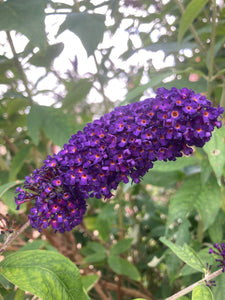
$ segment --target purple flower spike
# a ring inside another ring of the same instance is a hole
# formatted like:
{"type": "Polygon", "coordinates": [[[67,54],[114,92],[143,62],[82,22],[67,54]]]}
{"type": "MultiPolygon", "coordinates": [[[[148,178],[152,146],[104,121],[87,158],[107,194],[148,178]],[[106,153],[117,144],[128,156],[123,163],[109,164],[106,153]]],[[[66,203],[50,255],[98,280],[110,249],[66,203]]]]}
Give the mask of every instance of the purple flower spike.
{"type": "Polygon", "coordinates": [[[40,230],[49,226],[57,231],[64,232],[72,229],[81,222],[86,210],[86,199],[93,197],[99,198],[103,197],[108,198],[112,197],[112,190],[116,190],[120,182],[128,183],[130,177],[133,183],[139,183],[142,178],[153,166],[153,162],[157,160],[174,160],[184,154],[188,155],[192,153],[192,146],[202,147],[210,138],[215,127],[221,127],[221,123],[218,119],[223,112],[223,108],[214,108],[206,97],[186,88],[179,90],[175,88],[168,90],[160,87],[155,98],[150,98],[143,101],[115,108],[112,112],[104,115],[100,119],[86,125],[83,130],[73,135],[69,141],[58,154],[47,157],[41,168],[34,171],[31,176],[26,177],[23,187],[18,188],[16,200],[17,208],[24,202],[32,201],[35,207],[30,212],[29,218],[32,226],[40,230]]]}
{"type": "Polygon", "coordinates": [[[222,267],[223,270],[221,271],[225,272],[225,244],[223,243],[220,244],[216,243],[213,245],[216,250],[215,250],[211,248],[209,250],[209,254],[214,254],[220,257],[220,259],[216,259],[216,261],[220,263],[217,267],[222,267]]]}

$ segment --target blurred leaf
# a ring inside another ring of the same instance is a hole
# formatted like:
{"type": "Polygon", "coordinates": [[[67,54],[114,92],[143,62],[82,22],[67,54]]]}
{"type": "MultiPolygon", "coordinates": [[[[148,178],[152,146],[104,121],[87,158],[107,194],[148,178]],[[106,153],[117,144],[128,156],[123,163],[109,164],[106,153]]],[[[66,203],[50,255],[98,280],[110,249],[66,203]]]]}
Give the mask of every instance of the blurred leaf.
{"type": "Polygon", "coordinates": [[[217,243],[223,239],[223,233],[224,217],[224,212],[220,210],[218,213],[214,222],[208,229],[209,233],[209,235],[213,243],[217,243]]]}
{"type": "Polygon", "coordinates": [[[68,259],[59,253],[55,252],[40,250],[32,250],[30,251],[20,251],[7,256],[4,260],[0,262],[1,274],[8,280],[15,284],[21,289],[29,292],[43,299],[54,300],[68,299],[69,300],[85,300],[90,298],[86,296],[83,290],[79,269],[68,259]]]}
{"type": "Polygon", "coordinates": [[[209,159],[203,159],[201,165],[201,179],[202,185],[206,184],[206,183],[208,180],[212,172],[212,168],[208,160],[209,159]]]}
{"type": "Polygon", "coordinates": [[[111,246],[110,251],[110,255],[117,255],[122,253],[130,249],[131,245],[132,245],[133,239],[131,238],[127,239],[124,239],[120,240],[115,244],[111,246]]]}
{"type": "Polygon", "coordinates": [[[173,171],[182,170],[186,167],[192,165],[199,165],[200,163],[200,161],[196,156],[192,155],[194,156],[184,156],[176,159],[176,161],[168,161],[166,162],[162,161],[158,161],[154,162],[153,170],[156,171],[169,172],[173,171]]]}
{"type": "Polygon", "coordinates": [[[50,140],[51,139],[53,143],[61,146],[70,139],[71,134],[75,133],[75,127],[73,130],[71,118],[67,115],[63,113],[62,109],[56,109],[52,107],[41,106],[37,105],[33,105],[29,114],[27,118],[27,123],[28,131],[34,143],[37,145],[39,141],[39,133],[41,128],[50,140]]]}
{"type": "Polygon", "coordinates": [[[120,106],[130,103],[134,102],[136,101],[136,97],[140,97],[143,93],[143,92],[149,88],[155,87],[157,85],[164,79],[172,75],[174,73],[171,71],[167,72],[165,72],[152,78],[150,78],[150,82],[146,84],[138,86],[129,92],[128,93],[125,99],[125,100],[120,103],[120,106]]]}
{"type": "Polygon", "coordinates": [[[84,258],[84,262],[89,263],[96,263],[104,261],[106,257],[106,254],[102,252],[98,253],[91,254],[89,255],[84,258]]]}
{"type": "Polygon", "coordinates": [[[33,250],[37,250],[41,248],[45,247],[45,246],[47,242],[41,239],[37,239],[39,240],[35,240],[31,242],[27,242],[24,246],[19,249],[18,251],[24,251],[33,250]]]}
{"type": "Polygon", "coordinates": [[[55,43],[57,44],[49,45],[48,45],[46,49],[39,51],[32,56],[29,60],[29,64],[30,63],[36,66],[41,67],[49,68],[53,62],[55,58],[59,56],[59,54],[63,51],[64,45],[63,43],[55,43]]]}
{"type": "Polygon", "coordinates": [[[20,149],[13,158],[11,164],[9,175],[9,181],[12,181],[17,178],[16,177],[23,165],[25,160],[27,157],[30,151],[31,147],[32,146],[28,144],[21,147],[20,149]]]}
{"type": "Polygon", "coordinates": [[[184,173],[180,171],[167,172],[161,171],[157,171],[151,170],[144,176],[143,181],[144,183],[149,184],[155,185],[157,186],[168,187],[173,185],[184,178],[184,173]]]}
{"type": "Polygon", "coordinates": [[[206,4],[209,0],[192,0],[188,5],[185,10],[182,14],[180,22],[179,30],[178,35],[178,41],[179,43],[182,39],[185,33],[188,29],[194,20],[198,16],[202,9],[206,4]]]}
{"type": "Polygon", "coordinates": [[[89,275],[83,276],[82,277],[82,283],[84,288],[87,292],[91,290],[97,282],[99,280],[99,276],[94,274],[89,275]]]}
{"type": "MultiPolygon", "coordinates": [[[[20,212],[17,210],[16,211],[15,195],[15,189],[11,189],[7,190],[1,197],[1,200],[5,203],[12,212],[17,214],[18,213],[20,212]]],[[[22,206],[21,207],[22,209],[22,206]]]]}
{"type": "Polygon", "coordinates": [[[62,103],[62,107],[67,109],[72,111],[76,103],[80,102],[84,99],[85,99],[89,92],[92,86],[92,82],[91,82],[87,79],[80,79],[78,82],[74,83],[75,82],[70,83],[66,97],[63,99],[62,103]]]}
{"type": "Polygon", "coordinates": [[[198,256],[196,252],[190,247],[186,244],[182,245],[184,246],[179,246],[169,241],[162,237],[159,240],[167,246],[183,261],[191,267],[203,273],[204,273],[205,269],[205,265],[203,264],[201,260],[198,256]]]}
{"type": "Polygon", "coordinates": [[[225,161],[225,142],[224,144],[225,138],[225,128],[221,127],[220,129],[215,129],[209,142],[205,143],[204,150],[207,154],[212,168],[216,175],[217,179],[219,185],[221,185],[221,178],[225,161]]]}
{"type": "Polygon", "coordinates": [[[197,173],[196,175],[188,177],[183,183],[181,187],[177,190],[175,194],[172,198],[170,202],[169,209],[169,214],[167,226],[169,226],[176,218],[176,220],[180,218],[183,219],[187,218],[187,216],[194,208],[200,213],[204,226],[205,231],[214,221],[221,205],[222,198],[221,196],[221,192],[216,180],[212,175],[208,181],[206,186],[202,186],[200,177],[197,173]]]}
{"type": "Polygon", "coordinates": [[[0,187],[0,197],[2,197],[6,191],[7,191],[11,188],[23,182],[19,180],[16,181],[7,183],[1,186],[0,187]]]}
{"type": "Polygon", "coordinates": [[[197,286],[193,289],[192,294],[192,300],[214,300],[213,294],[212,293],[209,287],[205,285],[202,284],[197,286]]]}
{"type": "Polygon", "coordinates": [[[120,257],[112,255],[111,254],[108,258],[108,263],[110,267],[115,273],[126,276],[133,280],[138,281],[140,281],[141,277],[139,272],[137,268],[132,264],[126,260],[120,257]]]}
{"type": "Polygon", "coordinates": [[[28,37],[32,43],[32,44],[41,48],[45,48],[46,44],[45,24],[44,23],[45,19],[45,15],[44,11],[45,7],[45,2],[42,0],[37,1],[35,0],[8,0],[0,4],[0,30],[7,30],[5,31],[15,30],[18,32],[20,32],[28,37]]]}
{"type": "Polygon", "coordinates": [[[14,298],[14,300],[24,300],[25,298],[25,291],[21,290],[22,289],[17,289],[16,294],[14,298]]]}
{"type": "Polygon", "coordinates": [[[87,52],[88,56],[92,55],[97,48],[98,44],[102,41],[104,32],[106,27],[105,26],[104,22],[105,20],[105,16],[101,14],[90,14],[86,12],[83,12],[79,13],[71,13],[67,15],[66,19],[59,29],[58,34],[62,33],[64,30],[68,29],[77,35],[80,39],[87,52]]]}
{"type": "Polygon", "coordinates": [[[97,228],[95,228],[99,231],[100,237],[103,241],[107,241],[108,238],[111,231],[112,224],[115,222],[116,212],[114,208],[114,205],[112,204],[106,203],[108,204],[103,207],[98,215],[96,224],[97,228]]]}
{"type": "Polygon", "coordinates": [[[216,285],[212,290],[214,297],[215,300],[224,300],[225,290],[225,276],[222,276],[225,274],[222,274],[217,277],[216,278],[216,285]]]}

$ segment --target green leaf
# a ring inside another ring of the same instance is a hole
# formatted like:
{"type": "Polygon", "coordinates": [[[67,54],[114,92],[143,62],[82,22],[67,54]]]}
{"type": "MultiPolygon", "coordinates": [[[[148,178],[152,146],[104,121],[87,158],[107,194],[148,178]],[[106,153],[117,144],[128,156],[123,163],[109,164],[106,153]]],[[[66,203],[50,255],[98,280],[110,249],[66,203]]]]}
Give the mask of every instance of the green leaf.
{"type": "Polygon", "coordinates": [[[79,269],[68,259],[62,255],[60,253],[42,250],[32,250],[30,251],[20,251],[6,257],[0,264],[1,274],[8,280],[17,286],[21,289],[29,292],[44,300],[59,300],[63,299],[68,300],[84,300],[89,299],[84,293],[79,269]]]}
{"type": "Polygon", "coordinates": [[[16,181],[7,183],[1,186],[0,187],[0,199],[4,194],[4,193],[10,189],[11,188],[23,182],[23,181],[18,180],[16,181]]]}
{"type": "Polygon", "coordinates": [[[39,132],[41,128],[50,140],[52,140],[54,144],[61,146],[70,138],[71,134],[75,133],[75,129],[72,126],[72,122],[71,118],[60,109],[56,109],[52,107],[41,106],[37,105],[33,105],[29,114],[27,120],[28,131],[34,143],[37,145],[39,140],[39,132]]]}
{"type": "Polygon", "coordinates": [[[30,63],[36,66],[41,67],[49,68],[53,62],[55,58],[59,56],[59,54],[63,51],[64,45],[63,43],[55,43],[57,44],[50,45],[45,49],[37,52],[37,53],[32,56],[29,60],[30,63]]]}
{"type": "Polygon", "coordinates": [[[14,300],[24,300],[25,298],[25,291],[21,290],[22,289],[17,289],[16,294],[14,298],[14,300]]]}
{"type": "Polygon", "coordinates": [[[181,218],[182,220],[186,218],[189,213],[194,209],[200,214],[204,225],[204,230],[206,230],[214,221],[221,205],[222,198],[220,189],[215,178],[216,177],[211,176],[206,185],[202,186],[201,182],[201,178],[199,174],[188,177],[183,183],[172,198],[170,202],[169,209],[169,213],[167,227],[175,220],[181,218]]]}
{"type": "Polygon", "coordinates": [[[14,213],[16,214],[20,212],[17,209],[16,211],[15,195],[15,189],[10,189],[8,190],[3,194],[1,198],[4,203],[8,206],[8,210],[9,209],[14,213]]]}
{"type": "Polygon", "coordinates": [[[205,269],[205,265],[204,265],[199,257],[195,251],[190,247],[186,244],[182,245],[184,246],[179,246],[169,241],[162,237],[161,236],[160,241],[170,248],[173,252],[175,254],[183,261],[188,265],[194,269],[204,273],[205,269]]]}
{"type": "Polygon", "coordinates": [[[24,245],[26,246],[21,247],[18,251],[22,251],[35,250],[45,247],[45,246],[47,243],[47,242],[41,239],[37,240],[36,240],[32,242],[28,242],[24,245]]]}
{"type": "Polygon", "coordinates": [[[108,263],[111,269],[116,273],[122,275],[124,275],[136,281],[140,281],[141,277],[139,272],[137,268],[132,264],[126,260],[120,257],[112,255],[111,254],[108,258],[108,263]]]}
{"type": "Polygon", "coordinates": [[[205,285],[200,285],[196,286],[193,290],[192,295],[192,300],[214,300],[213,294],[212,293],[210,289],[210,288],[205,285]]]}
{"type": "Polygon", "coordinates": [[[114,208],[114,205],[112,204],[106,203],[108,204],[103,207],[98,215],[96,224],[97,228],[95,228],[99,231],[100,237],[103,241],[107,241],[108,238],[111,231],[112,224],[115,222],[116,212],[114,208]]]}
{"type": "Polygon", "coordinates": [[[215,129],[209,142],[204,146],[204,150],[207,154],[212,168],[216,175],[219,185],[221,185],[221,178],[225,161],[225,142],[224,144],[225,136],[225,128],[221,127],[220,129],[215,129]]]}
{"type": "Polygon", "coordinates": [[[84,262],[89,263],[96,263],[104,261],[106,257],[106,254],[101,252],[99,253],[97,253],[91,254],[86,257],[85,256],[84,262]]]}
{"type": "Polygon", "coordinates": [[[209,235],[213,243],[218,243],[218,241],[222,241],[223,237],[223,231],[224,217],[224,212],[221,211],[223,210],[220,210],[216,217],[215,221],[214,222],[208,229],[209,235]]]}
{"type": "Polygon", "coordinates": [[[209,0],[192,0],[188,5],[184,12],[183,12],[181,17],[179,30],[178,37],[178,41],[179,43],[182,39],[185,33],[188,29],[196,17],[198,16],[202,9],[206,4],[209,0]]]}
{"type": "Polygon", "coordinates": [[[168,187],[173,185],[184,178],[185,174],[183,172],[179,171],[166,172],[160,171],[156,171],[153,169],[154,170],[150,170],[145,176],[144,175],[143,182],[147,184],[151,184],[157,186],[168,187]]]}
{"type": "Polygon", "coordinates": [[[59,29],[58,34],[62,33],[64,30],[68,29],[78,36],[87,52],[88,56],[92,55],[97,48],[98,44],[102,41],[104,32],[106,27],[104,22],[105,20],[105,16],[101,14],[90,14],[86,12],[81,12],[83,13],[71,13],[67,15],[66,19],[59,29]]]}
{"type": "Polygon", "coordinates": [[[23,165],[25,160],[28,155],[30,151],[31,145],[24,145],[24,146],[20,148],[20,149],[13,158],[11,164],[9,175],[9,181],[12,181],[17,178],[16,177],[23,165]]]}
{"type": "Polygon", "coordinates": [[[90,274],[92,275],[87,275],[82,277],[82,283],[84,288],[87,292],[91,290],[97,282],[99,280],[99,276],[94,274],[90,274]]]}
{"type": "Polygon", "coordinates": [[[168,161],[166,162],[162,161],[158,161],[154,162],[154,171],[170,172],[173,171],[182,170],[186,167],[192,165],[198,165],[200,164],[200,160],[195,156],[182,156],[184,157],[177,158],[176,161],[168,161]]]}
{"type": "Polygon", "coordinates": [[[124,239],[120,240],[110,248],[110,255],[117,255],[122,253],[130,249],[130,248],[132,244],[133,239],[131,238],[127,239],[124,239]]]}
{"type": "Polygon", "coordinates": [[[71,83],[70,84],[68,88],[68,92],[66,96],[63,100],[62,103],[62,107],[71,110],[73,110],[75,104],[78,102],[82,101],[88,94],[92,86],[92,82],[91,82],[87,79],[80,79],[78,82],[74,83],[75,82],[71,83]]]}
{"type": "Polygon", "coordinates": [[[45,48],[46,44],[45,23],[44,25],[45,18],[45,14],[44,10],[45,8],[45,4],[43,0],[35,1],[37,0],[9,0],[0,4],[0,30],[8,30],[6,31],[15,30],[27,36],[34,46],[38,46],[40,48],[45,48]]]}
{"type": "Polygon", "coordinates": [[[225,274],[222,274],[217,277],[216,277],[215,281],[216,279],[216,285],[217,286],[213,287],[212,293],[213,291],[214,299],[219,300],[224,300],[225,290],[225,276],[222,276],[225,274]]]}

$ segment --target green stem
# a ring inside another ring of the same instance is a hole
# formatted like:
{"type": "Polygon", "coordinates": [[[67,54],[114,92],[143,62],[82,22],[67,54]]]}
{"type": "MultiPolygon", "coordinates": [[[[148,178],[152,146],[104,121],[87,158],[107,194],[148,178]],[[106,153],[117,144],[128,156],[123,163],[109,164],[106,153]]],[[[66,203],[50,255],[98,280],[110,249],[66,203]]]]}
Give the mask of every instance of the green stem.
{"type": "Polygon", "coordinates": [[[213,273],[209,275],[208,274],[202,279],[198,281],[184,289],[175,294],[170,297],[165,299],[166,300],[172,300],[179,299],[180,297],[185,295],[192,291],[196,286],[203,284],[205,284],[205,281],[208,282],[214,278],[222,274],[223,270],[222,267],[221,269],[216,271],[213,273]]]}
{"type": "Polygon", "coordinates": [[[222,89],[222,93],[220,102],[220,106],[225,107],[225,84],[224,84],[222,89]]]}
{"type": "Polygon", "coordinates": [[[217,13],[216,4],[216,0],[212,0],[212,25],[210,41],[209,60],[208,76],[207,91],[207,97],[210,99],[211,94],[212,90],[212,81],[214,65],[214,51],[215,45],[216,27],[216,17],[217,13]]]}

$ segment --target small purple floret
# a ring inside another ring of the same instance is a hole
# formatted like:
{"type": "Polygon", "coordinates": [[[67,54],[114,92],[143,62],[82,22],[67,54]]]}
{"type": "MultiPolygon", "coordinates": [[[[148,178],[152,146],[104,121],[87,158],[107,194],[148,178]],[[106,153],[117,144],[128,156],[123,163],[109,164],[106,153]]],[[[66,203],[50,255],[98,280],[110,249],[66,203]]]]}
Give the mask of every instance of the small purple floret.
{"type": "Polygon", "coordinates": [[[31,176],[27,176],[23,186],[16,190],[18,194],[16,198],[17,210],[23,202],[33,201],[34,205],[30,212],[29,218],[32,226],[40,230],[49,226],[60,232],[69,231],[81,222],[86,210],[86,199],[93,197],[99,198],[103,197],[109,198],[113,195],[111,190],[116,190],[120,182],[128,183],[130,177],[133,183],[139,183],[142,178],[153,166],[153,162],[157,160],[174,160],[184,154],[188,155],[192,153],[192,146],[202,147],[210,138],[214,127],[221,127],[221,123],[218,119],[223,112],[223,108],[214,108],[204,95],[197,94],[186,88],[179,90],[175,88],[168,90],[160,87],[155,98],[151,98],[124,106],[116,107],[113,111],[86,125],[83,130],[73,135],[69,141],[58,154],[47,157],[41,168],[34,171],[31,176]]]}
{"type": "Polygon", "coordinates": [[[213,245],[216,250],[215,250],[211,248],[209,250],[209,254],[214,254],[221,257],[219,258],[221,259],[216,259],[216,261],[220,263],[217,267],[222,267],[222,271],[225,272],[225,244],[223,243],[220,244],[216,243],[213,245]]]}

